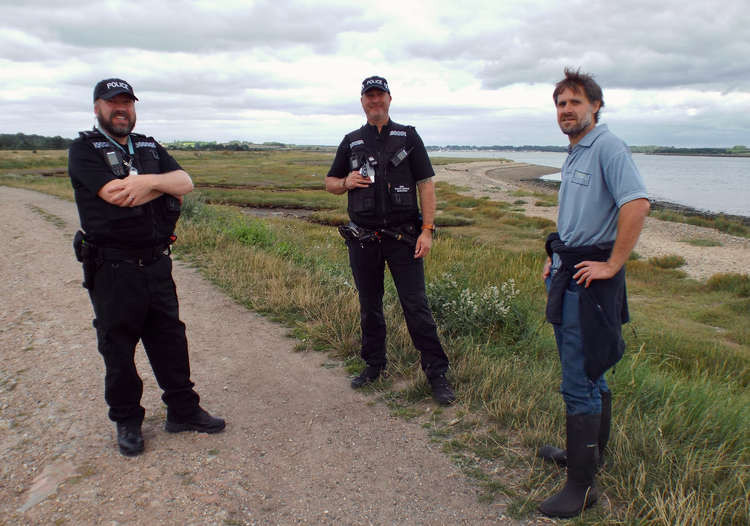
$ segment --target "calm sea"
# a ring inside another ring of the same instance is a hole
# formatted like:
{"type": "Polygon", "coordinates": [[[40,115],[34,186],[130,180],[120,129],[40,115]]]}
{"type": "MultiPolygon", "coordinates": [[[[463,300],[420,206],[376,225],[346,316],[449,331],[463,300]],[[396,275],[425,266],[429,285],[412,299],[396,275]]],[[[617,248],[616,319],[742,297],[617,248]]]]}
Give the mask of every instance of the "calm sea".
{"type": "MultiPolygon", "coordinates": [[[[670,156],[633,154],[633,158],[643,177],[651,198],[683,205],[696,209],[712,212],[722,212],[734,215],[750,216],[750,158],[728,157],[670,156]]],[[[505,151],[471,152],[454,152],[429,152],[432,156],[504,158],[519,162],[542,165],[560,169],[567,155],[561,152],[525,152],[505,151]]],[[[544,177],[559,180],[559,173],[544,177]]]]}

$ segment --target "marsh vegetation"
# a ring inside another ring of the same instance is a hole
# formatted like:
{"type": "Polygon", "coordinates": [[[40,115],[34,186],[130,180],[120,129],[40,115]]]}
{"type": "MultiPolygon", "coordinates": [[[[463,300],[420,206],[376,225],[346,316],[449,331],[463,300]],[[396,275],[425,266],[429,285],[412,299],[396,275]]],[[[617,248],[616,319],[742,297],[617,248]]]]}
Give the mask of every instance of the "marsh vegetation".
{"type": "MultiPolygon", "coordinates": [[[[509,513],[518,518],[534,515],[536,503],[564,481],[564,471],[537,461],[533,450],[542,443],[563,443],[564,409],[557,389],[560,373],[552,330],[544,321],[545,291],[539,275],[544,261],[543,239],[555,226],[550,220],[523,216],[513,210],[514,204],[464,196],[460,188],[438,183],[438,238],[425,264],[430,299],[451,361],[460,404],[449,411],[434,410],[403,320],[393,284],[386,279],[385,308],[388,326],[389,377],[370,389],[399,415],[418,421],[468,475],[475,478],[487,500],[501,494],[510,499],[509,513]]],[[[747,497],[750,460],[750,291],[747,274],[721,274],[703,283],[686,278],[675,258],[665,261],[634,259],[626,263],[632,321],[623,328],[628,347],[624,358],[607,377],[614,394],[613,431],[608,460],[598,480],[608,497],[576,523],[581,524],[746,524],[750,509],[747,497]]],[[[333,225],[345,219],[345,198],[324,193],[323,180],[333,153],[285,152],[175,152],[176,159],[192,174],[198,190],[187,198],[174,252],[191,262],[235,300],[292,328],[300,350],[326,351],[351,373],[359,371],[359,308],[344,246],[333,225]],[[316,210],[308,219],[260,218],[243,214],[240,207],[288,207],[316,210]]],[[[0,152],[0,184],[28,187],[71,199],[68,178],[40,175],[41,171],[65,169],[64,153],[0,152]]]]}

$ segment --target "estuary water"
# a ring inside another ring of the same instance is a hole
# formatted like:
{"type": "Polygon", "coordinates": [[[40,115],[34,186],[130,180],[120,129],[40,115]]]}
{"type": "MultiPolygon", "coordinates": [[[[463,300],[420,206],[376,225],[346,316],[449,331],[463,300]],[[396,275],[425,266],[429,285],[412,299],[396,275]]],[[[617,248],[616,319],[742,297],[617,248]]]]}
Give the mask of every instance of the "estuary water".
{"type": "MultiPolygon", "coordinates": [[[[694,209],[717,213],[721,212],[729,214],[750,217],[750,157],[667,156],[659,155],[633,154],[633,159],[644,179],[649,195],[653,199],[684,205],[694,209]]],[[[437,152],[432,150],[429,155],[436,156],[478,158],[506,158],[514,161],[553,167],[559,170],[568,154],[562,152],[508,151],[468,151],[464,152],[454,151],[437,152]]],[[[560,181],[560,174],[552,174],[543,178],[560,181]]]]}

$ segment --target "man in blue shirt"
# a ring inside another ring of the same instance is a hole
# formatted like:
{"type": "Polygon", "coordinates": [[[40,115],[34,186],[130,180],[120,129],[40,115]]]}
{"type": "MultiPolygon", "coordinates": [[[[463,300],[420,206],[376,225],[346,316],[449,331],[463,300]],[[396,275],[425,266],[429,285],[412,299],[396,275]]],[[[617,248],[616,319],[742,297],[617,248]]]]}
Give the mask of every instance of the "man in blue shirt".
{"type": "Polygon", "coordinates": [[[604,104],[602,90],[590,75],[566,69],[564,79],[558,82],[553,93],[560,128],[569,138],[569,154],[563,166],[559,196],[558,231],[547,239],[548,259],[542,272],[549,290],[547,318],[553,324],[562,370],[561,390],[566,406],[566,450],[545,446],[538,451],[541,457],[568,466],[567,481],[562,491],[543,502],[539,508],[546,516],[572,517],[597,501],[598,494],[593,480],[609,437],[611,417],[611,395],[603,374],[621,358],[624,348],[620,325],[628,321],[625,285],[624,265],[637,241],[650,206],[644,184],[626,144],[611,133],[605,124],[597,126],[600,111],[604,104]]]}

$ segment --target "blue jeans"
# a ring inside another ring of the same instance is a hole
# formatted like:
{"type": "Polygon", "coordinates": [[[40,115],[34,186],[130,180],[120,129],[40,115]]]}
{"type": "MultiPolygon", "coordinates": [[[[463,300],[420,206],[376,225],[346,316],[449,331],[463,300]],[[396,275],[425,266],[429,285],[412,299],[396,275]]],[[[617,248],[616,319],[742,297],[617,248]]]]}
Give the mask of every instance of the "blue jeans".
{"type": "MultiPolygon", "coordinates": [[[[601,414],[601,393],[609,391],[604,375],[600,376],[596,381],[592,381],[584,371],[584,357],[582,343],[582,333],[579,312],[579,286],[575,280],[571,279],[564,294],[563,301],[562,323],[553,325],[562,371],[562,380],[560,388],[566,407],[567,415],[592,414],[601,414]]],[[[548,288],[550,279],[545,280],[548,288]]]]}

